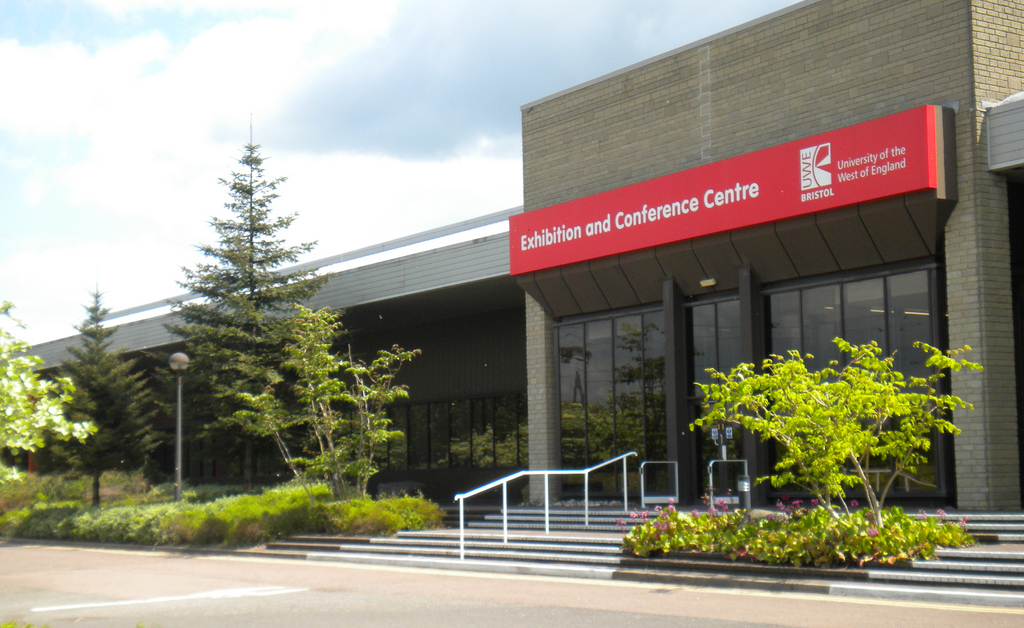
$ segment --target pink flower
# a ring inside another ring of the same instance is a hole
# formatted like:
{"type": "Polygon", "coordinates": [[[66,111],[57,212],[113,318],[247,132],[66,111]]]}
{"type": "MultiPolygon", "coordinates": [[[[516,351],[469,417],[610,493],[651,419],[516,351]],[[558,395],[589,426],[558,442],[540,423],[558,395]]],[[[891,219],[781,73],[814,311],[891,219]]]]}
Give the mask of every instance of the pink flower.
{"type": "Polygon", "coordinates": [[[819,500],[815,498],[810,501],[811,506],[813,507],[817,507],[819,502],[819,500]]]}
{"type": "Polygon", "coordinates": [[[867,533],[869,537],[877,537],[879,533],[879,531],[875,528],[870,528],[867,533]]]}
{"type": "Polygon", "coordinates": [[[850,505],[851,507],[856,508],[860,505],[859,504],[857,500],[851,500],[850,505]]]}

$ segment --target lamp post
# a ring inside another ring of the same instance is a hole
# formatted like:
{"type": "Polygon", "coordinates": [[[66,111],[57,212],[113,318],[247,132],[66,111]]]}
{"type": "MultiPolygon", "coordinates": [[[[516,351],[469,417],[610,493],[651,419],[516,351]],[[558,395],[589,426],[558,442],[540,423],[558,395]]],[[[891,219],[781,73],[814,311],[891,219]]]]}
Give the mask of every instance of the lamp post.
{"type": "Polygon", "coordinates": [[[177,404],[175,450],[175,501],[181,501],[182,465],[182,376],[189,364],[189,357],[181,351],[170,355],[169,362],[170,368],[174,371],[177,377],[177,404]]]}

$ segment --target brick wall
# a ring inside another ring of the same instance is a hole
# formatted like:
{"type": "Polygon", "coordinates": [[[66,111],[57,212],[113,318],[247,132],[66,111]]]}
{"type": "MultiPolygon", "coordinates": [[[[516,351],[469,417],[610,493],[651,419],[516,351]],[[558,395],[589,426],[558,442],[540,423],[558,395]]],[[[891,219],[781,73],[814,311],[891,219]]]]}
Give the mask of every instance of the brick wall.
{"type": "Polygon", "coordinates": [[[963,0],[867,1],[809,3],[743,30],[687,46],[666,56],[558,96],[523,107],[524,193],[526,211],[634,183],[926,104],[941,104],[969,98],[967,3],[963,0]]]}
{"type": "MultiPolygon", "coordinates": [[[[560,424],[556,391],[556,375],[554,371],[554,354],[552,320],[536,300],[526,293],[526,352],[527,366],[529,449],[529,464],[531,470],[547,470],[561,468],[560,444],[560,424]]],[[[544,493],[543,478],[531,477],[529,489],[531,502],[541,503],[544,493]]],[[[552,498],[557,498],[559,483],[552,482],[552,498]]]]}
{"type": "Polygon", "coordinates": [[[1020,67],[1021,53],[1019,34],[1024,26],[1024,6],[1020,1],[973,1],[970,25],[973,33],[974,91],[962,105],[958,131],[958,182],[961,199],[946,228],[947,278],[950,346],[970,345],[974,350],[971,357],[985,366],[983,373],[960,374],[953,379],[953,392],[973,402],[975,411],[958,413],[955,421],[963,432],[955,439],[959,506],[964,509],[1020,509],[1020,465],[1018,443],[1007,194],[1003,177],[988,172],[982,101],[998,101],[1021,89],[1020,67]]]}
{"type": "MultiPolygon", "coordinates": [[[[1000,177],[988,174],[981,139],[980,100],[999,100],[1021,88],[1020,63],[1021,2],[964,0],[823,0],[799,5],[720,36],[690,44],[647,62],[523,107],[524,203],[526,212],[926,104],[957,104],[958,181],[961,198],[946,228],[946,247],[951,345],[971,344],[987,371],[977,376],[956,376],[954,390],[976,405],[976,411],[955,416],[962,430],[956,450],[961,508],[1019,508],[1018,467],[1006,199],[1000,177]]],[[[534,375],[532,362],[530,386],[553,387],[555,374],[534,375]]],[[[558,407],[537,403],[547,414],[558,407]]],[[[531,431],[531,465],[535,439],[531,431]]]]}

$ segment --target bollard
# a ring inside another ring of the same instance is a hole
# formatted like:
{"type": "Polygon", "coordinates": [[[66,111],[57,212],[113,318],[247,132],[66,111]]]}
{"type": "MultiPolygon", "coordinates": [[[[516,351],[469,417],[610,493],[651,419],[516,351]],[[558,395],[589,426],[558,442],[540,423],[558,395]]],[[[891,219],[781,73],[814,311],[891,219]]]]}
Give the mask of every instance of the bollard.
{"type": "Polygon", "coordinates": [[[738,477],[737,484],[740,501],[740,508],[748,512],[751,510],[751,490],[750,479],[748,475],[742,475],[738,477]]]}

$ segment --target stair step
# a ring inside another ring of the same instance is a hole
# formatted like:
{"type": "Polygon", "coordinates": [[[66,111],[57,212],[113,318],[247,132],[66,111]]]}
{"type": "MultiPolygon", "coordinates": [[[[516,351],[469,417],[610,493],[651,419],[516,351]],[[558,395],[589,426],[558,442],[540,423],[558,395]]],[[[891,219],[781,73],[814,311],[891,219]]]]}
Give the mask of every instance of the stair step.
{"type": "MultiPolygon", "coordinates": [[[[622,543],[622,537],[618,535],[609,535],[605,534],[584,536],[572,535],[537,534],[517,534],[511,531],[507,538],[511,542],[536,543],[544,543],[562,545],[593,545],[605,547],[620,547],[622,543]]],[[[460,534],[457,529],[443,531],[403,531],[398,533],[397,537],[391,538],[430,539],[446,539],[458,541],[460,534]]],[[[502,540],[502,535],[494,532],[483,532],[468,530],[463,534],[466,541],[496,542],[502,540]]]]}
{"type": "Polygon", "coordinates": [[[1001,550],[981,549],[969,547],[967,548],[940,548],[936,549],[936,557],[942,560],[947,560],[1000,561],[1017,561],[1024,562],[1024,551],[1014,550],[1001,550]]]}
{"type": "MultiPolygon", "coordinates": [[[[581,520],[580,524],[564,523],[556,523],[552,522],[548,527],[552,530],[559,530],[564,531],[569,530],[584,531],[607,532],[623,532],[622,527],[617,525],[605,524],[596,524],[592,523],[588,526],[584,526],[581,520]]],[[[521,530],[545,530],[545,524],[542,520],[538,522],[528,521],[520,521],[515,523],[514,528],[521,530]]],[[[478,529],[501,529],[504,524],[500,521],[495,522],[487,521],[474,523],[471,528],[478,529]]]]}
{"type": "Polygon", "coordinates": [[[973,522],[1013,522],[1024,525],[1024,513],[946,513],[946,518],[958,520],[959,518],[966,517],[969,525],[973,522]]]}
{"type": "Polygon", "coordinates": [[[1024,543],[1024,533],[1020,534],[1010,533],[972,533],[972,535],[978,543],[1024,543]]]}
{"type": "MultiPolygon", "coordinates": [[[[560,552],[582,554],[597,554],[618,556],[622,551],[617,547],[606,545],[588,545],[578,544],[566,545],[551,543],[510,542],[504,544],[500,539],[487,541],[473,540],[466,540],[465,548],[482,549],[551,552],[560,552]]],[[[372,545],[376,547],[380,546],[401,547],[412,550],[420,548],[458,548],[460,544],[458,539],[423,539],[411,540],[400,538],[380,538],[373,541],[372,545]]]]}
{"type": "Polygon", "coordinates": [[[1024,532],[1024,523],[1012,522],[982,522],[978,523],[971,521],[966,524],[967,530],[990,531],[1003,530],[1024,532]]]}
{"type": "MultiPolygon", "coordinates": [[[[618,565],[619,556],[557,552],[519,551],[512,549],[478,549],[467,546],[464,553],[467,558],[522,561],[551,563],[552,562],[605,565],[618,565]]],[[[364,545],[340,546],[329,553],[352,554],[368,554],[459,558],[460,553],[457,545],[450,547],[416,547],[379,545],[375,544],[371,549],[364,545]]]]}
{"type": "Polygon", "coordinates": [[[1024,576],[1005,575],[984,575],[962,572],[936,573],[926,573],[913,569],[896,569],[892,570],[869,570],[868,575],[870,580],[884,581],[892,583],[914,583],[918,584],[1001,588],[1019,590],[1024,590],[1024,576]]]}
{"type": "Polygon", "coordinates": [[[330,543],[342,543],[353,544],[358,543],[369,544],[374,537],[329,535],[295,535],[283,540],[291,542],[332,544],[330,543]]]}
{"type": "Polygon", "coordinates": [[[946,560],[940,561],[924,561],[916,560],[911,563],[912,569],[948,573],[997,573],[1005,575],[1017,574],[1024,575],[1024,563],[980,561],[946,560]]]}

